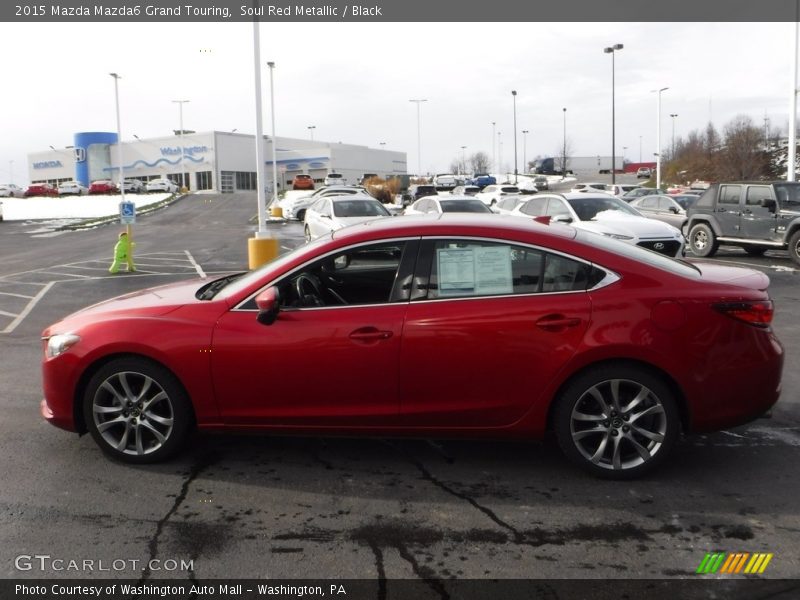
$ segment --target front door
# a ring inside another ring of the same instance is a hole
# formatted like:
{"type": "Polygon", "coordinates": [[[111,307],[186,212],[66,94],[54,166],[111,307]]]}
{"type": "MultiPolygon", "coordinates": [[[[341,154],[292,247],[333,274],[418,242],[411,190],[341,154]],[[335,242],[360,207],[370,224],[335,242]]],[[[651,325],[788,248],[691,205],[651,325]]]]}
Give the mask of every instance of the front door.
{"type": "Polygon", "coordinates": [[[767,207],[762,205],[762,201],[773,199],[771,187],[764,185],[751,185],[747,187],[742,217],[742,236],[754,240],[774,240],[777,221],[775,214],[767,207]]]}

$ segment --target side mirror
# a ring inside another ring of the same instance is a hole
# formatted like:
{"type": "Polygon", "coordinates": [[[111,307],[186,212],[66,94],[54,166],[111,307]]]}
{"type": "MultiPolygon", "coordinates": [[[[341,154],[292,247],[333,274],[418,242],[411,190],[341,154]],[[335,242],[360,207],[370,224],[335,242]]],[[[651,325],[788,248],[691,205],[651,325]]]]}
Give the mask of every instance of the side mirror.
{"type": "Polygon", "coordinates": [[[554,222],[567,223],[567,224],[573,222],[573,219],[568,215],[557,215],[552,217],[552,221],[554,222]]]}
{"type": "Polygon", "coordinates": [[[772,212],[776,211],[776,201],[773,199],[769,198],[765,198],[761,200],[760,204],[761,206],[766,208],[772,212]]]}
{"type": "Polygon", "coordinates": [[[678,214],[679,210],[678,208],[674,206],[670,206],[669,209],[670,212],[674,214],[678,214]]]}
{"type": "Polygon", "coordinates": [[[259,293],[255,300],[259,310],[257,318],[258,322],[264,325],[270,325],[274,323],[278,315],[280,307],[280,294],[277,287],[272,286],[259,293]]]}

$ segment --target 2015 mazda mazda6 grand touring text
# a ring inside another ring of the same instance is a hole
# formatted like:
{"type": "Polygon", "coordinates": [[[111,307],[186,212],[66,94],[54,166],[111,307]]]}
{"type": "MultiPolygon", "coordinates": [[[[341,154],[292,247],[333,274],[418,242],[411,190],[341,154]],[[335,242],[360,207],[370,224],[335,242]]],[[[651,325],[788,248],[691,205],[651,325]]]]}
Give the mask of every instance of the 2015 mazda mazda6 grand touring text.
{"type": "Polygon", "coordinates": [[[699,261],[677,260],[594,233],[500,215],[445,215],[381,219],[336,231],[254,270],[217,279],[184,282],[125,295],[79,311],[43,331],[43,416],[56,426],[91,435],[106,453],[124,461],[141,463],[162,460],[185,445],[192,428],[260,430],[280,433],[538,439],[551,429],[567,457],[597,475],[620,478],[638,476],[664,461],[681,432],[708,431],[744,423],[766,413],[779,397],[784,350],[770,328],[773,312],[766,276],[756,271],[699,261]]]}

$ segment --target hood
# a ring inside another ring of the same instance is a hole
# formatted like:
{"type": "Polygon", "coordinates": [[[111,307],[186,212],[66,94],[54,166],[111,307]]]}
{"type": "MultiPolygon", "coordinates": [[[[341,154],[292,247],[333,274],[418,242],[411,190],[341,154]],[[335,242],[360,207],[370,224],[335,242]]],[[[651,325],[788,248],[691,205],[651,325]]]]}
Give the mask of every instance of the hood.
{"type": "Polygon", "coordinates": [[[704,280],[717,283],[729,284],[762,291],[766,291],[770,283],[768,276],[761,272],[752,269],[734,266],[730,266],[699,260],[688,259],[688,262],[699,269],[704,280]]]}
{"type": "Polygon", "coordinates": [[[641,216],[628,214],[621,211],[611,210],[598,212],[594,220],[580,223],[600,223],[605,226],[624,229],[640,239],[645,240],[651,238],[662,238],[666,237],[679,239],[681,236],[680,232],[674,227],[666,223],[653,219],[641,216]]]}
{"type": "Polygon", "coordinates": [[[387,218],[387,215],[382,215],[378,216],[369,216],[347,217],[336,217],[335,220],[338,225],[341,228],[356,224],[374,220],[383,218],[387,218]]]}

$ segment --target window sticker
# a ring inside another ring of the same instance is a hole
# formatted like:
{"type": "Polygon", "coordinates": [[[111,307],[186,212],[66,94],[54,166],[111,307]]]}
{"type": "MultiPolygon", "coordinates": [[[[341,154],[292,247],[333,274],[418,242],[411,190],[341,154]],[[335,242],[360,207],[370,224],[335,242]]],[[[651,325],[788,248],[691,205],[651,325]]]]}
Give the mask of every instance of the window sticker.
{"type": "Polygon", "coordinates": [[[513,292],[513,285],[511,265],[511,250],[509,246],[501,246],[481,247],[449,248],[437,249],[438,282],[439,296],[444,297],[472,295],[490,295],[509,294],[513,292]]]}

